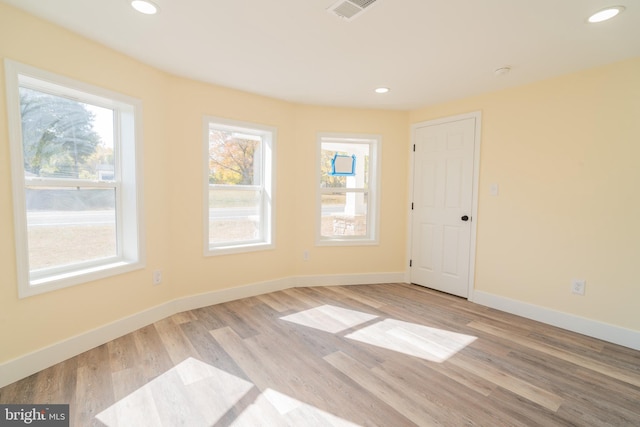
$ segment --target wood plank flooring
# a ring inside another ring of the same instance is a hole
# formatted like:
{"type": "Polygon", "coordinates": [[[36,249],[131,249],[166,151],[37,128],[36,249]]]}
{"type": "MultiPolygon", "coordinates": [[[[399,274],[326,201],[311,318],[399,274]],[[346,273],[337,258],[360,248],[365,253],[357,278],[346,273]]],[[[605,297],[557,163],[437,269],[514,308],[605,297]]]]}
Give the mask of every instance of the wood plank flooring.
{"type": "Polygon", "coordinates": [[[297,288],[193,310],[169,317],[0,389],[0,403],[69,403],[72,426],[188,426],[474,426],[640,426],[640,352],[469,303],[465,300],[406,283],[374,285],[297,288]]]}

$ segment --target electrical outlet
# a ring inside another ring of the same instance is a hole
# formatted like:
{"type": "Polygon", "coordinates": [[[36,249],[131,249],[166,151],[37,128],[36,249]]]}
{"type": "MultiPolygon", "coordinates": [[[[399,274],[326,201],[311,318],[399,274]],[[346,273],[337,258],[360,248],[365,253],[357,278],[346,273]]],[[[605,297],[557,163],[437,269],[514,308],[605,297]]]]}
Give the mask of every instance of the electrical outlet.
{"type": "Polygon", "coordinates": [[[572,282],[572,286],[571,290],[573,294],[580,295],[585,295],[586,282],[585,280],[573,279],[572,282]]]}
{"type": "Polygon", "coordinates": [[[161,270],[155,270],[152,277],[153,285],[158,285],[162,283],[162,274],[161,270]]]}
{"type": "Polygon", "coordinates": [[[303,253],[303,259],[304,261],[308,261],[309,259],[309,252],[308,250],[304,250],[303,253]]]}

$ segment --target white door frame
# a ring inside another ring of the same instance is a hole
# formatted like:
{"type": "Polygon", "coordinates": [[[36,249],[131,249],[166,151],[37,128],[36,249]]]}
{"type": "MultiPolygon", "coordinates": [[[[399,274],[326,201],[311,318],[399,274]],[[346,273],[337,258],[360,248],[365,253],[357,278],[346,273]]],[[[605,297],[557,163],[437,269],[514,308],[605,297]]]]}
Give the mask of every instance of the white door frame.
{"type": "Polygon", "coordinates": [[[412,218],[413,212],[411,208],[411,203],[413,203],[414,181],[414,162],[413,145],[416,143],[415,136],[416,129],[423,127],[458,121],[471,118],[475,119],[474,151],[473,170],[471,228],[468,285],[468,300],[473,301],[474,294],[475,266],[478,210],[479,180],[481,133],[481,111],[468,113],[415,123],[411,125],[411,138],[409,148],[410,153],[409,172],[409,190],[408,223],[407,254],[405,276],[405,282],[410,283],[411,277],[409,263],[412,256],[412,242],[413,238],[412,229],[412,218]]]}

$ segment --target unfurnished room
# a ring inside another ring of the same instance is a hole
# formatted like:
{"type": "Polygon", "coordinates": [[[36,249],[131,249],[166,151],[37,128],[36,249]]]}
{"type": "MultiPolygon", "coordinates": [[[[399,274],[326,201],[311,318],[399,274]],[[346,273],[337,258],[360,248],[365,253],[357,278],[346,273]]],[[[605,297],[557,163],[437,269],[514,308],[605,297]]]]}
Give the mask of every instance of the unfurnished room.
{"type": "Polygon", "coordinates": [[[472,0],[180,0],[0,0],[0,426],[204,427],[211,426],[640,426],[640,4],[635,0],[542,0],[538,1],[472,0]]]}

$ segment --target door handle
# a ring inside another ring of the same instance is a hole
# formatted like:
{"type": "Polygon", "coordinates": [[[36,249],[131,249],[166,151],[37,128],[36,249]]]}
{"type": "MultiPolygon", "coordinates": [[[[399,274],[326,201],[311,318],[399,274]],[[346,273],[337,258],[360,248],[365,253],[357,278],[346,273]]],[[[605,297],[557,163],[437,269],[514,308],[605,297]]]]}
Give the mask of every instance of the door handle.
{"type": "Polygon", "coordinates": [[[461,220],[466,222],[467,221],[470,219],[469,216],[465,215],[464,214],[461,218],[461,220]]]}

